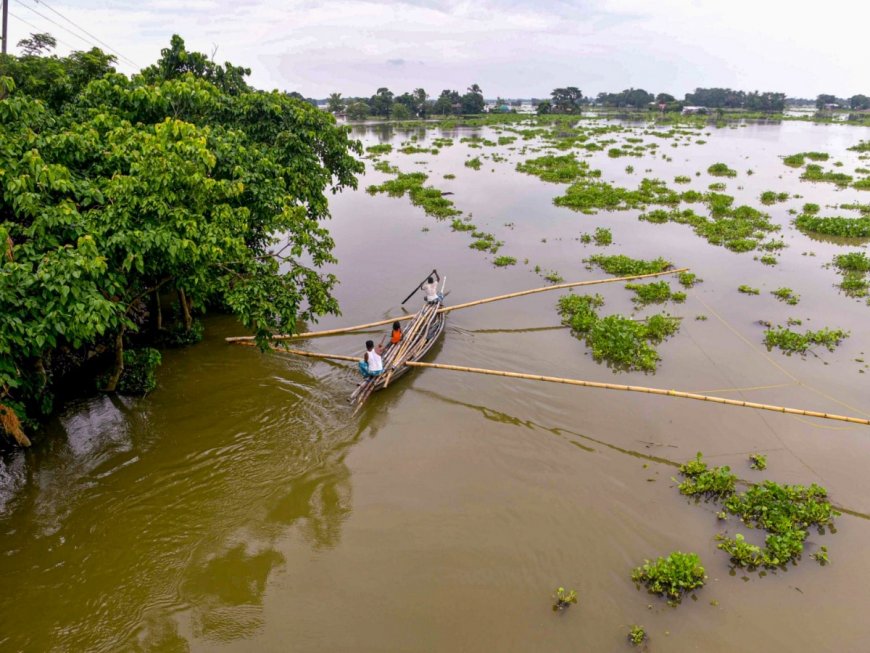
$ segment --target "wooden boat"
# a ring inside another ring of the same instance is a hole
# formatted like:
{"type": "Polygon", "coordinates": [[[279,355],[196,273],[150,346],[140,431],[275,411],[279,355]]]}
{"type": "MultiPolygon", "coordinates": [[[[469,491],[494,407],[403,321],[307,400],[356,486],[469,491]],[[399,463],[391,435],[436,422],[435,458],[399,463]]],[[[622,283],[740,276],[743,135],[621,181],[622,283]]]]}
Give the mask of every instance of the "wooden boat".
{"type": "Polygon", "coordinates": [[[439,312],[443,302],[439,301],[425,304],[403,332],[402,340],[395,345],[390,345],[383,353],[384,372],[378,376],[366,378],[351,395],[349,400],[359,409],[373,392],[386,388],[393,381],[408,372],[410,368],[405,364],[409,361],[419,361],[431,349],[443,332],[446,321],[446,313],[439,312]]]}

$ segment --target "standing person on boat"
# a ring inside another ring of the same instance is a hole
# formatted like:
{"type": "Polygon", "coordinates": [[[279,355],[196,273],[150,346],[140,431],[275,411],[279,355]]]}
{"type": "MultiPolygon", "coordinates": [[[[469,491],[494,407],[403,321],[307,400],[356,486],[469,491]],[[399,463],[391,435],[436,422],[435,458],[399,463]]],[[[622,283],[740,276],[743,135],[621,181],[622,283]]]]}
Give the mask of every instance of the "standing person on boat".
{"type": "Polygon", "coordinates": [[[382,347],[378,346],[376,350],[373,340],[368,340],[366,343],[366,352],[363,359],[359,364],[359,369],[364,377],[372,377],[380,375],[383,371],[383,362],[381,357],[382,347]]]}
{"type": "Polygon", "coordinates": [[[426,281],[421,284],[420,289],[425,293],[425,299],[427,303],[435,303],[443,300],[443,295],[438,292],[438,284],[441,280],[437,270],[433,270],[433,274],[428,277],[426,281]]]}
{"type": "Polygon", "coordinates": [[[396,345],[401,341],[402,337],[402,332],[400,322],[397,321],[392,324],[392,331],[390,341],[390,345],[396,345]]]}

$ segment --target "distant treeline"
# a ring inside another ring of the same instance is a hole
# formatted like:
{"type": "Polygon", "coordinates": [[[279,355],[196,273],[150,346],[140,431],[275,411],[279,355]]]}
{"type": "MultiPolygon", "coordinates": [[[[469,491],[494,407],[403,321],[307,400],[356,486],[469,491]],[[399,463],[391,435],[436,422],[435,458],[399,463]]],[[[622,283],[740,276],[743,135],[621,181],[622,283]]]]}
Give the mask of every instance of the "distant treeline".
{"type": "MultiPolygon", "coordinates": [[[[785,93],[766,91],[744,91],[727,88],[696,88],[694,92],[686,93],[683,100],[664,92],[654,94],[643,89],[629,88],[617,93],[601,92],[594,97],[585,96],[577,86],[553,89],[550,99],[531,98],[530,101],[539,114],[565,114],[578,113],[586,107],[592,106],[670,111],[680,111],[687,106],[719,110],[737,110],[772,113],[782,112],[786,106],[815,105],[819,110],[837,108],[856,110],[870,110],[870,97],[858,94],[846,99],[822,93],[816,99],[788,98],[785,93]]],[[[373,96],[345,98],[339,93],[332,93],[326,101],[328,110],[333,113],[345,113],[350,119],[364,119],[370,116],[397,119],[424,118],[430,115],[470,115],[484,113],[487,104],[479,85],[474,84],[463,94],[451,89],[443,90],[437,98],[431,98],[423,88],[397,95],[385,87],[379,88],[373,96]]],[[[505,99],[498,97],[491,109],[500,112],[513,111],[525,101],[520,99],[505,99]]]]}

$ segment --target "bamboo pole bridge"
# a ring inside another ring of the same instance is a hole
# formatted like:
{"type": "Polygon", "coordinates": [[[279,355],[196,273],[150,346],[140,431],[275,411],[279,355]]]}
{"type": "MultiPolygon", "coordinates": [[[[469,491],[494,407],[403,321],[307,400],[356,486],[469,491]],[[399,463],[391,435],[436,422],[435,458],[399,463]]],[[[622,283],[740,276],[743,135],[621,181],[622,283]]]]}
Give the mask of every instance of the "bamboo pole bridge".
{"type": "MultiPolygon", "coordinates": [[[[708,402],[728,406],[740,407],[870,426],[870,419],[726,398],[677,390],[624,384],[618,384],[473,367],[408,360],[402,363],[408,367],[424,368],[559,384],[606,390],[624,391],[708,402]]],[[[438,309],[429,313],[442,313],[501,300],[524,296],[545,291],[641,279],[685,272],[687,267],[664,272],[560,284],[492,297],[438,309]]],[[[419,314],[413,314],[344,328],[273,337],[274,340],[289,340],[342,334],[415,318],[419,314]]],[[[281,353],[311,358],[359,363],[363,358],[353,356],[315,352],[290,348],[286,345],[269,345],[272,350],[281,353]]],[[[253,347],[257,345],[251,336],[225,338],[227,343],[253,347]]]]}

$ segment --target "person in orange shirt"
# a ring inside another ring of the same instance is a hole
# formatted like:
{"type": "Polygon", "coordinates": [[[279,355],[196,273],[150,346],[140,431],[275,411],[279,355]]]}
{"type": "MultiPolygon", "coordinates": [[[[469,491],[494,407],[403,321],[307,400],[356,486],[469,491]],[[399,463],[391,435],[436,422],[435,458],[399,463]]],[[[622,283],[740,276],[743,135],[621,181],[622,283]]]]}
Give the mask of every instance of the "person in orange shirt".
{"type": "Polygon", "coordinates": [[[393,323],[391,336],[390,340],[390,344],[394,345],[398,344],[401,340],[403,335],[401,330],[401,326],[398,321],[393,323]]]}

